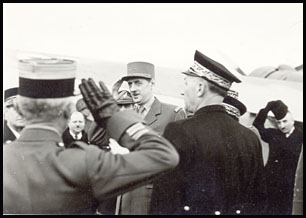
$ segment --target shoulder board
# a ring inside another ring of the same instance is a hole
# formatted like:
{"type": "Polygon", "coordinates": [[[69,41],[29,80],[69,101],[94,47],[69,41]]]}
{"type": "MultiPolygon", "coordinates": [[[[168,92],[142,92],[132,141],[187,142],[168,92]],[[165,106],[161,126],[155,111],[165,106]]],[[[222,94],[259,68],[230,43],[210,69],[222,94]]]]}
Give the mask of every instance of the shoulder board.
{"type": "Polygon", "coordinates": [[[182,108],[178,106],[178,108],[177,106],[174,110],[176,113],[182,109],[182,108]]]}

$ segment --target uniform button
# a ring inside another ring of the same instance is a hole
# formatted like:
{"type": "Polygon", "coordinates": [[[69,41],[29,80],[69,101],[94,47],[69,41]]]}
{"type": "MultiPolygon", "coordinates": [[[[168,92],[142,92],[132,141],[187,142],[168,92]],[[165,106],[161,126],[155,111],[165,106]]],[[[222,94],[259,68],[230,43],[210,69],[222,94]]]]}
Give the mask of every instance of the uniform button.
{"type": "Polygon", "coordinates": [[[60,147],[64,147],[64,143],[62,142],[58,142],[58,146],[60,147]]]}
{"type": "Polygon", "coordinates": [[[277,160],[275,160],[275,162],[280,162],[277,160]]]}
{"type": "Polygon", "coordinates": [[[222,213],[219,211],[215,211],[215,215],[220,215],[222,213]]]}
{"type": "Polygon", "coordinates": [[[296,189],[297,192],[299,192],[299,189],[296,189]]]}
{"type": "Polygon", "coordinates": [[[190,209],[190,207],[188,206],[184,206],[184,210],[187,211],[191,210],[190,209]]]}
{"type": "Polygon", "coordinates": [[[240,214],[242,212],[240,210],[236,210],[236,214],[240,214]]]}

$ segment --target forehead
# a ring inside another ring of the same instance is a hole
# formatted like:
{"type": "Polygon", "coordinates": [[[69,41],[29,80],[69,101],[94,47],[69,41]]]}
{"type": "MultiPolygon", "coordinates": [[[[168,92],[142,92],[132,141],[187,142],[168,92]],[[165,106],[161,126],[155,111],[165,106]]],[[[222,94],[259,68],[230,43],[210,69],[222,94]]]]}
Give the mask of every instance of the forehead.
{"type": "Polygon", "coordinates": [[[79,112],[75,112],[71,114],[71,120],[77,120],[84,119],[83,114],[79,112]]]}

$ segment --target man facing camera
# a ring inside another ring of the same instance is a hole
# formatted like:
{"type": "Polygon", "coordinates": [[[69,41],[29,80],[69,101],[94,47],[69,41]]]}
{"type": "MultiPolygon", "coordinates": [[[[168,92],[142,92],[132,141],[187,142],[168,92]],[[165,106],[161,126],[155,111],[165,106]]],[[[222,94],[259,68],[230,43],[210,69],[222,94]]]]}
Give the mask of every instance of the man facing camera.
{"type": "Polygon", "coordinates": [[[84,117],[82,113],[77,111],[76,111],[72,113],[68,122],[68,126],[64,132],[62,136],[65,147],[68,148],[73,145],[70,144],[75,141],[82,141],[86,143],[88,143],[88,140],[86,132],[84,131],[85,123],[84,117]]]}

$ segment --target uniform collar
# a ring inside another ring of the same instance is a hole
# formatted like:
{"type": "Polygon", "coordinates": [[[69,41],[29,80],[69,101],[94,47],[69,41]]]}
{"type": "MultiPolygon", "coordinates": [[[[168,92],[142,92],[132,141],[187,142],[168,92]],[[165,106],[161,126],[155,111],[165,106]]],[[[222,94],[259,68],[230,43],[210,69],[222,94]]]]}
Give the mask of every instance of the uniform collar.
{"type": "Polygon", "coordinates": [[[153,95],[150,100],[146,103],[142,105],[146,110],[147,111],[149,111],[151,107],[154,102],[155,98],[153,95]]]}
{"type": "Polygon", "coordinates": [[[287,139],[293,132],[295,128],[293,125],[293,128],[290,130],[291,131],[285,134],[285,135],[287,139]]]}
{"type": "Polygon", "coordinates": [[[224,107],[220,104],[213,104],[215,105],[211,105],[205,106],[196,111],[194,115],[203,114],[203,113],[212,112],[222,112],[226,113],[226,111],[224,107]]]}
{"type": "Polygon", "coordinates": [[[20,134],[19,141],[51,141],[62,142],[62,138],[60,132],[55,128],[54,127],[43,124],[32,124],[28,125],[22,130],[20,134]]]}

